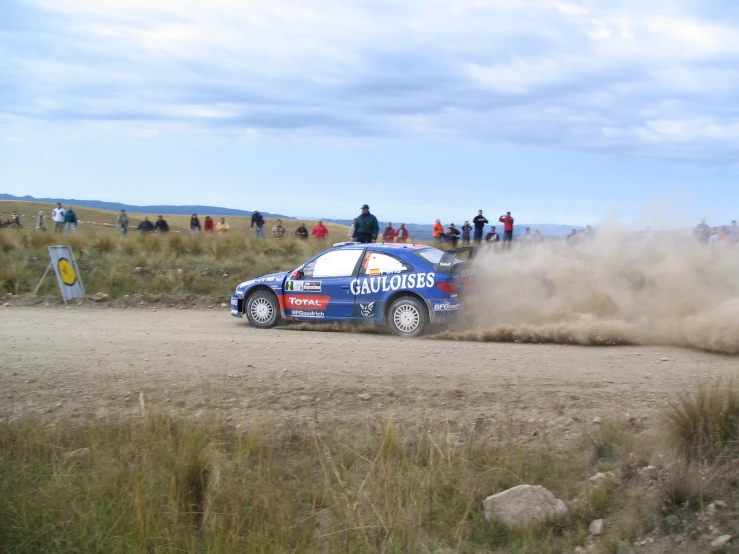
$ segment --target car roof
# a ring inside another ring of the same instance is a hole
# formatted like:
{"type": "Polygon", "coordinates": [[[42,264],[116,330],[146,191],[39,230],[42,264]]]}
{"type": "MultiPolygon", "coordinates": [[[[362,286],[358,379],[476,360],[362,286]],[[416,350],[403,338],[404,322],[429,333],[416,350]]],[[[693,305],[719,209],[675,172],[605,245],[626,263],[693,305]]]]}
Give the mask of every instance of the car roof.
{"type": "Polygon", "coordinates": [[[344,249],[361,249],[368,248],[374,250],[416,250],[432,248],[430,246],[422,244],[408,244],[402,243],[398,244],[394,243],[368,243],[346,242],[342,242],[333,244],[333,248],[344,249]]]}

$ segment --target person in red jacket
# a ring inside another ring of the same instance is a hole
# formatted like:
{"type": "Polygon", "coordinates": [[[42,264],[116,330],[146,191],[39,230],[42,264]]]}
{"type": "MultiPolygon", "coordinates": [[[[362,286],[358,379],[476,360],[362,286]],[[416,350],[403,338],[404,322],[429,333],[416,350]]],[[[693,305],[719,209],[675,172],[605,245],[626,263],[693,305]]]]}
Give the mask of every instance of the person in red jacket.
{"type": "Polygon", "coordinates": [[[405,243],[407,241],[409,234],[408,236],[408,231],[405,227],[404,223],[401,223],[398,230],[397,231],[397,242],[401,243],[405,243]]]}
{"type": "Polygon", "coordinates": [[[204,222],[204,229],[205,233],[212,235],[214,231],[214,223],[213,219],[209,216],[206,216],[204,222]]]}
{"type": "Polygon", "coordinates": [[[383,241],[391,243],[395,241],[397,234],[396,230],[392,227],[392,223],[388,222],[383,232],[383,241]]]}
{"type": "Polygon", "coordinates": [[[312,235],[315,236],[317,240],[324,240],[329,236],[329,232],[325,225],[319,220],[317,224],[314,227],[312,231],[312,235]]]}
{"type": "Polygon", "coordinates": [[[511,216],[511,212],[506,212],[506,216],[500,216],[499,221],[504,224],[504,229],[503,244],[504,248],[510,248],[512,242],[513,234],[514,219],[511,216]]]}

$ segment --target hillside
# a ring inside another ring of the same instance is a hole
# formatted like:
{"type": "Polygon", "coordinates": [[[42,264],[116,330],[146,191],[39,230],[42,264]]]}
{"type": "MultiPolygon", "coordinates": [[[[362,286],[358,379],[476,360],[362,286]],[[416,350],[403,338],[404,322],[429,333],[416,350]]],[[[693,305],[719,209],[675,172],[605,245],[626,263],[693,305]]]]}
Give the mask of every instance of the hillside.
{"type": "MultiPolygon", "coordinates": [[[[107,229],[113,232],[119,211],[86,207],[73,203],[63,203],[63,207],[73,206],[80,222],[80,232],[98,231],[107,229]]],[[[21,214],[21,221],[24,227],[35,227],[35,219],[40,210],[49,218],[52,210],[55,206],[56,202],[45,203],[32,201],[0,200],[0,221],[8,218],[14,209],[21,214]]],[[[220,217],[206,212],[188,212],[187,215],[172,214],[165,217],[172,232],[189,232],[190,214],[197,213],[202,226],[206,215],[210,215],[218,221],[220,217]]],[[[250,212],[243,216],[228,216],[225,220],[230,224],[230,233],[250,233],[250,212]]],[[[346,239],[348,231],[347,226],[326,222],[330,239],[338,242],[346,239]]],[[[304,222],[309,231],[316,224],[316,220],[299,220],[283,218],[283,223],[287,229],[288,233],[292,233],[298,226],[299,222],[304,222]]],[[[135,228],[145,215],[154,221],[155,217],[149,214],[127,210],[131,227],[135,228]]],[[[266,223],[265,234],[271,237],[271,230],[275,223],[276,217],[265,217],[266,223]]],[[[51,227],[48,222],[46,227],[51,227]]]]}

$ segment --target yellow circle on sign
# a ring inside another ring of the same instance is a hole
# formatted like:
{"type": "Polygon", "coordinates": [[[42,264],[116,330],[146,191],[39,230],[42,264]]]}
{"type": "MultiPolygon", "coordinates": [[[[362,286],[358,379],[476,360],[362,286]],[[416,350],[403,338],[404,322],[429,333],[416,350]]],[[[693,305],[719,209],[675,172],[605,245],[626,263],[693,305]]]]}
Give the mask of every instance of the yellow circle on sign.
{"type": "Polygon", "coordinates": [[[57,268],[62,281],[65,285],[70,286],[74,285],[76,283],[77,277],[74,269],[71,263],[65,258],[61,258],[58,262],[57,268]]]}

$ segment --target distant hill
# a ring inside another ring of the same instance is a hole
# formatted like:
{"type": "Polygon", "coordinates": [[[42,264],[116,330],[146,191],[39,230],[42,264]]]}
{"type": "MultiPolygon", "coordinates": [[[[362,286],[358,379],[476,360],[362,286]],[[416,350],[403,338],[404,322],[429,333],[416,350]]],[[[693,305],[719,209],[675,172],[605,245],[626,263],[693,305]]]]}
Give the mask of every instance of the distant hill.
{"type": "MultiPolygon", "coordinates": [[[[196,205],[171,206],[167,205],[151,205],[141,206],[93,200],[66,199],[60,198],[37,198],[30,196],[19,197],[7,194],[0,194],[0,200],[39,202],[54,204],[60,202],[64,205],[72,205],[78,207],[85,207],[104,210],[119,211],[123,209],[129,212],[148,214],[189,215],[194,214],[216,216],[251,216],[252,211],[210,206],[196,205]]],[[[261,212],[264,217],[288,219],[295,219],[288,216],[261,212]]]]}

